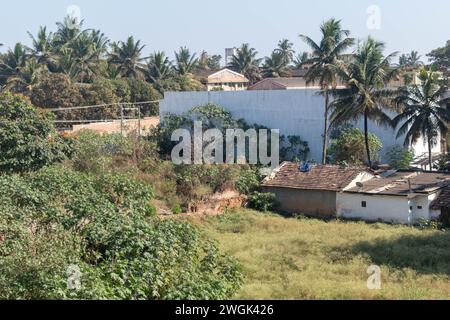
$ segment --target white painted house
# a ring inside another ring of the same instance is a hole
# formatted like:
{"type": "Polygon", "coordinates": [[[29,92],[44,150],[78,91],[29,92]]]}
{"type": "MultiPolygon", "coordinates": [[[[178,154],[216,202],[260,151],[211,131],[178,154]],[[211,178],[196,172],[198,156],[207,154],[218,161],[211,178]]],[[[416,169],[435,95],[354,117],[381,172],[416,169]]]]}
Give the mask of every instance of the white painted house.
{"type": "Polygon", "coordinates": [[[380,221],[407,224],[414,224],[421,220],[427,221],[436,219],[440,216],[441,210],[432,205],[440,194],[450,183],[450,174],[430,172],[392,171],[388,171],[367,181],[359,183],[355,186],[349,186],[337,195],[337,216],[350,219],[360,219],[368,221],[380,221]]]}

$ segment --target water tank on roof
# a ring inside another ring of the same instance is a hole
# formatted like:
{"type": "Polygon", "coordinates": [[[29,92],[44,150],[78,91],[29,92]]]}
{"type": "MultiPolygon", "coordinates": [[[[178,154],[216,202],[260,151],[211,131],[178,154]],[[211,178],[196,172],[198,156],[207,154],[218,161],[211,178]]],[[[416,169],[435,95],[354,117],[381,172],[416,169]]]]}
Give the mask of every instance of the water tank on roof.
{"type": "Polygon", "coordinates": [[[312,169],[312,165],[310,163],[306,163],[301,165],[300,166],[299,168],[300,172],[310,172],[312,169]]]}

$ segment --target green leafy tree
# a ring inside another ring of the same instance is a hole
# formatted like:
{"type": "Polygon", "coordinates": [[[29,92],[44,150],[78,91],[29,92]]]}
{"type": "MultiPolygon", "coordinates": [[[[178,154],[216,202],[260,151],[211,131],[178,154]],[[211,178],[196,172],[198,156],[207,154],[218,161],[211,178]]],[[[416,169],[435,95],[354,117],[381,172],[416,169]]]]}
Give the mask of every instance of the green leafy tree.
{"type": "Polygon", "coordinates": [[[438,135],[446,136],[450,120],[450,112],[448,105],[450,102],[450,98],[445,96],[448,89],[447,85],[442,82],[433,70],[429,71],[423,68],[419,76],[421,84],[407,87],[400,89],[396,102],[400,107],[400,114],[393,119],[394,125],[399,126],[397,137],[405,136],[405,147],[417,142],[420,137],[426,139],[428,147],[430,171],[433,167],[432,152],[432,147],[438,143],[438,135]]]}
{"type": "MultiPolygon", "coordinates": [[[[332,140],[329,151],[329,155],[333,164],[361,165],[368,163],[368,159],[366,149],[364,132],[357,128],[349,128],[343,130],[337,138],[332,140]]],[[[382,144],[378,137],[369,133],[368,137],[370,152],[372,159],[376,160],[378,158],[378,154],[382,147],[382,144]]]]}
{"type": "Polygon", "coordinates": [[[307,83],[318,83],[322,90],[325,100],[323,144],[322,153],[322,163],[326,164],[329,133],[329,119],[330,97],[330,90],[336,88],[338,79],[335,67],[339,60],[341,55],[354,44],[354,39],[349,37],[350,31],[342,29],[340,20],[330,19],[322,24],[320,28],[322,37],[319,43],[317,43],[309,37],[301,34],[300,37],[312,50],[311,56],[305,63],[312,64],[305,76],[307,83]]]}
{"type": "Polygon", "coordinates": [[[446,76],[450,76],[450,39],[444,46],[431,51],[427,56],[428,56],[434,67],[436,67],[438,71],[439,70],[444,72],[446,76]]]}
{"type": "Polygon", "coordinates": [[[404,148],[400,146],[392,146],[386,153],[386,157],[387,155],[389,165],[393,168],[398,169],[409,169],[411,163],[414,159],[414,153],[406,148],[404,148]]]}
{"type": "Polygon", "coordinates": [[[331,104],[333,111],[331,114],[332,124],[337,125],[351,121],[355,121],[362,117],[364,122],[364,134],[366,143],[367,163],[372,168],[372,161],[368,125],[369,119],[381,124],[392,126],[391,118],[386,114],[385,109],[393,105],[393,100],[397,94],[396,90],[386,89],[386,85],[397,75],[398,71],[389,64],[396,53],[385,56],[383,54],[384,44],[369,37],[358,49],[353,61],[347,64],[343,63],[339,63],[336,69],[339,75],[347,84],[346,88],[334,90],[333,93],[335,99],[331,104]]]}
{"type": "Polygon", "coordinates": [[[67,150],[67,146],[63,140],[57,133],[54,128],[52,120],[48,114],[40,113],[21,96],[8,93],[0,94],[0,151],[0,171],[9,172],[23,172],[36,170],[42,167],[65,159],[67,150]]]}

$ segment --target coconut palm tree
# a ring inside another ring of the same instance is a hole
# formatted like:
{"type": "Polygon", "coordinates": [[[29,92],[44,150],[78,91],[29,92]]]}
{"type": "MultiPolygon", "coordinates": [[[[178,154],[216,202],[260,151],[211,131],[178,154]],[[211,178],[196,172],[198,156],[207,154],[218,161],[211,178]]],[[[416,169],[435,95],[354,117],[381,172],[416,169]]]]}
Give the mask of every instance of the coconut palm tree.
{"type": "Polygon", "coordinates": [[[66,16],[62,22],[56,22],[57,30],[54,35],[53,42],[56,49],[59,49],[64,46],[69,44],[77,38],[82,31],[83,25],[83,21],[78,21],[77,17],[66,16]]]}
{"type": "Polygon", "coordinates": [[[46,67],[40,64],[33,58],[27,60],[25,64],[16,75],[9,77],[5,85],[5,88],[12,91],[20,93],[29,93],[32,89],[35,84],[37,84],[42,74],[47,71],[46,67]]]}
{"type": "Polygon", "coordinates": [[[288,39],[284,39],[279,41],[278,46],[275,50],[276,53],[280,54],[286,66],[290,64],[293,60],[295,51],[293,49],[293,43],[291,43],[288,39]]]}
{"type": "Polygon", "coordinates": [[[168,78],[172,75],[172,65],[169,59],[163,51],[157,51],[150,55],[145,72],[146,78],[150,83],[154,83],[159,80],[164,80],[168,78]]]}
{"type": "Polygon", "coordinates": [[[308,52],[300,52],[295,58],[294,63],[294,67],[298,69],[302,68],[305,64],[310,58],[310,56],[308,52]]]}
{"type": "Polygon", "coordinates": [[[286,62],[285,56],[280,52],[276,51],[272,52],[272,53],[270,57],[266,57],[265,61],[262,68],[264,77],[286,77],[290,75],[290,71],[288,66],[286,62]]]}
{"type": "Polygon", "coordinates": [[[32,41],[32,45],[30,49],[29,47],[30,54],[36,61],[40,65],[41,65],[50,70],[54,70],[56,68],[57,56],[53,44],[53,34],[50,32],[47,33],[47,28],[41,26],[39,29],[36,37],[29,32],[28,34],[32,41]]]}
{"type": "Polygon", "coordinates": [[[175,53],[175,64],[174,68],[179,75],[185,75],[189,73],[192,73],[193,71],[196,67],[198,63],[198,60],[195,53],[191,54],[190,50],[186,47],[180,47],[179,51],[175,53]]]}
{"type": "Polygon", "coordinates": [[[318,44],[309,37],[301,34],[300,37],[312,50],[311,58],[304,62],[312,65],[305,76],[307,83],[313,83],[318,82],[322,90],[325,100],[323,144],[322,155],[322,163],[325,164],[327,160],[327,154],[329,130],[329,111],[330,89],[335,89],[337,85],[337,78],[334,66],[337,62],[342,54],[354,44],[354,39],[349,37],[350,31],[342,29],[340,20],[330,19],[322,24],[320,28],[322,36],[321,40],[318,44]]]}
{"type": "Polygon", "coordinates": [[[402,124],[398,130],[397,137],[398,138],[405,134],[405,146],[409,146],[417,142],[420,137],[425,137],[428,147],[430,171],[432,169],[433,162],[432,157],[432,148],[438,143],[437,139],[439,135],[446,136],[449,128],[450,120],[450,110],[447,106],[450,102],[450,97],[444,97],[444,93],[448,91],[448,85],[441,81],[433,70],[427,71],[424,67],[419,74],[420,84],[410,86],[399,89],[399,95],[395,100],[400,109],[400,114],[393,119],[395,127],[402,124]]]}
{"type": "Polygon", "coordinates": [[[13,77],[18,75],[23,67],[25,67],[28,56],[27,48],[20,43],[18,43],[14,46],[13,50],[9,49],[3,56],[0,62],[0,83],[6,83],[9,77],[13,77]]]}
{"type": "Polygon", "coordinates": [[[247,43],[243,43],[237,50],[235,55],[233,55],[228,67],[231,69],[244,75],[253,83],[261,79],[259,64],[261,63],[261,59],[256,58],[258,52],[247,43]]]}
{"type": "Polygon", "coordinates": [[[99,55],[101,54],[89,34],[83,33],[74,39],[68,48],[70,50],[71,72],[70,70],[71,77],[74,77],[76,81],[83,83],[92,81],[99,69],[99,55]]]}
{"type": "Polygon", "coordinates": [[[112,43],[112,51],[110,54],[108,61],[112,64],[117,66],[122,77],[130,77],[139,78],[143,77],[143,68],[142,63],[146,58],[141,57],[142,52],[146,45],[141,45],[141,41],[135,41],[134,37],[130,36],[125,43],[121,41],[117,43],[116,42],[112,43]]]}
{"type": "Polygon", "coordinates": [[[394,53],[387,56],[383,56],[384,44],[369,37],[358,49],[356,54],[353,60],[347,64],[339,62],[335,68],[337,73],[347,84],[346,88],[333,90],[332,93],[335,98],[331,104],[332,110],[331,117],[332,125],[338,125],[363,118],[364,122],[364,131],[368,165],[372,168],[372,162],[369,145],[368,121],[373,120],[379,124],[392,125],[390,117],[386,114],[385,109],[391,107],[397,91],[395,90],[386,89],[386,85],[395,77],[399,71],[391,66],[391,60],[397,54],[394,53]]]}

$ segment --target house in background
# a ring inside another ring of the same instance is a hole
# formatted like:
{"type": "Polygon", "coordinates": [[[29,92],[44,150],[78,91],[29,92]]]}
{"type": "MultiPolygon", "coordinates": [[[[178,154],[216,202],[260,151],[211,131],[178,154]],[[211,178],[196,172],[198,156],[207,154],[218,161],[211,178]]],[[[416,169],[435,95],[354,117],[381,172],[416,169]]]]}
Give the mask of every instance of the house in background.
{"type": "Polygon", "coordinates": [[[274,193],[279,201],[281,211],[325,218],[336,217],[369,221],[382,221],[392,223],[413,224],[423,220],[429,221],[437,219],[444,213],[450,213],[450,174],[445,173],[427,172],[397,171],[393,170],[376,173],[363,168],[347,168],[339,166],[328,166],[318,165],[305,170],[298,163],[285,162],[263,181],[262,187],[265,192],[274,193]]]}
{"type": "Polygon", "coordinates": [[[250,81],[243,75],[226,68],[218,71],[211,71],[208,75],[207,73],[206,81],[207,91],[235,91],[246,90],[250,81]]]}
{"type": "Polygon", "coordinates": [[[323,217],[332,217],[337,215],[337,205],[338,193],[349,187],[356,186],[357,183],[366,181],[374,176],[364,168],[348,168],[337,166],[327,166],[323,165],[313,166],[308,172],[301,172],[299,164],[290,162],[285,162],[263,181],[262,188],[266,192],[275,194],[280,204],[280,210],[284,212],[293,213],[300,213],[312,216],[323,217]]]}
{"type": "Polygon", "coordinates": [[[441,214],[441,210],[436,208],[434,202],[447,187],[450,183],[450,174],[445,173],[429,172],[396,171],[392,170],[380,174],[367,181],[359,183],[355,186],[347,189],[338,195],[337,216],[339,217],[353,219],[360,219],[368,221],[381,221],[406,224],[413,224],[423,220],[429,221],[437,219],[441,214]]]}
{"type": "MultiPolygon", "coordinates": [[[[266,78],[250,86],[247,90],[284,90],[305,89],[320,89],[320,87],[315,84],[308,84],[303,76],[298,76],[296,77],[286,77],[270,78],[266,78]]],[[[339,88],[343,87],[343,83],[339,82],[338,85],[339,88]]]]}

